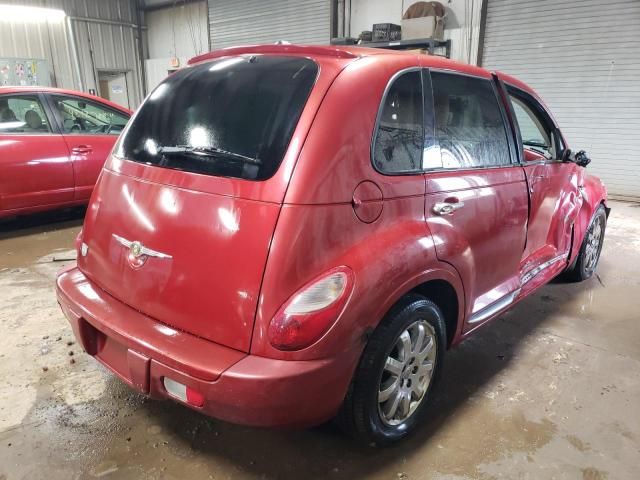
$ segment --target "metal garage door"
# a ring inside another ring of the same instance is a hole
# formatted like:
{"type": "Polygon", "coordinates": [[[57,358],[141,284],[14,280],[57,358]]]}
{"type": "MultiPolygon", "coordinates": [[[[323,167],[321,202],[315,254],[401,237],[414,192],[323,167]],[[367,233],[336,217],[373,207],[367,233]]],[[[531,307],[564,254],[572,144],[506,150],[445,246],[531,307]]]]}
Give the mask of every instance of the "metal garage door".
{"type": "Polygon", "coordinates": [[[606,182],[611,195],[640,199],[640,1],[636,0],[499,0],[488,0],[482,64],[487,68],[512,74],[523,80],[537,90],[555,114],[571,147],[586,150],[594,162],[588,167],[606,182]]]}
{"type": "Polygon", "coordinates": [[[211,45],[212,49],[230,46],[263,43],[273,43],[279,40],[285,40],[292,43],[311,44],[327,44],[330,40],[330,0],[247,0],[243,1],[233,0],[209,0],[209,16],[211,45]]]}

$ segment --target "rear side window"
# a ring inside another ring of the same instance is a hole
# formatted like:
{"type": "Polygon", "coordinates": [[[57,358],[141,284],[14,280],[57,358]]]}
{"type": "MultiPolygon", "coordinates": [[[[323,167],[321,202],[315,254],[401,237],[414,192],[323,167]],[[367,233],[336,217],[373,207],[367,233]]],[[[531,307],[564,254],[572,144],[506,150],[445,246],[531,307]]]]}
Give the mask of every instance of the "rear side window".
{"type": "Polygon", "coordinates": [[[433,94],[436,134],[440,146],[443,168],[467,168],[501,166],[510,164],[510,155],[506,129],[497,98],[490,80],[460,75],[437,72],[432,72],[433,94]]]}
{"type": "Polygon", "coordinates": [[[239,56],[225,58],[183,69],[173,74],[153,91],[125,132],[116,150],[116,155],[125,159],[167,168],[197,173],[262,181],[272,176],[279,167],[318,73],[318,64],[307,58],[279,56],[239,56]]]}
{"type": "Polygon", "coordinates": [[[17,95],[15,96],[4,96],[0,97],[0,134],[13,134],[17,133],[24,134],[37,134],[50,133],[51,131],[47,118],[41,103],[37,95],[17,95]]]}
{"type": "Polygon", "coordinates": [[[378,124],[373,151],[373,161],[376,169],[383,173],[392,174],[410,173],[420,171],[422,167],[423,135],[423,108],[422,83],[420,71],[410,71],[399,76],[390,86],[383,101],[379,114],[378,124]]]}

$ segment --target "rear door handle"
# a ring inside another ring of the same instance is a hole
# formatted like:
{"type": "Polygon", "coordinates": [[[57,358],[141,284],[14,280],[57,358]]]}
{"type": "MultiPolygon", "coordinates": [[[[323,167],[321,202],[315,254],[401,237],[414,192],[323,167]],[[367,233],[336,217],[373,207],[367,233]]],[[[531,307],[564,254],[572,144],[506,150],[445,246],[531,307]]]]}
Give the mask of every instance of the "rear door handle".
{"type": "Polygon", "coordinates": [[[72,153],[77,154],[84,154],[91,153],[93,150],[91,146],[89,145],[79,145],[71,149],[72,153]]]}
{"type": "Polygon", "coordinates": [[[439,215],[449,215],[461,208],[464,207],[464,202],[457,202],[453,203],[445,202],[437,202],[433,207],[433,212],[439,215]]]}

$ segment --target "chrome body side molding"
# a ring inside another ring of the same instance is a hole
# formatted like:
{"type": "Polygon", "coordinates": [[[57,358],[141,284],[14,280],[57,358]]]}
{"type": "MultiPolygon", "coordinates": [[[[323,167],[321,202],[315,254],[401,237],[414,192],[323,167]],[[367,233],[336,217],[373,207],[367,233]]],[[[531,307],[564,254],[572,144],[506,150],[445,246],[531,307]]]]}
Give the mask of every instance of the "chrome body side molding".
{"type": "Polygon", "coordinates": [[[475,313],[471,315],[468,321],[469,324],[473,324],[481,322],[485,320],[509,306],[513,302],[520,292],[520,287],[512,292],[506,295],[475,313]]]}
{"type": "Polygon", "coordinates": [[[562,254],[551,259],[541,264],[522,275],[520,280],[521,286],[525,284],[531,280],[542,271],[554,264],[567,258],[567,254],[562,254]]]}

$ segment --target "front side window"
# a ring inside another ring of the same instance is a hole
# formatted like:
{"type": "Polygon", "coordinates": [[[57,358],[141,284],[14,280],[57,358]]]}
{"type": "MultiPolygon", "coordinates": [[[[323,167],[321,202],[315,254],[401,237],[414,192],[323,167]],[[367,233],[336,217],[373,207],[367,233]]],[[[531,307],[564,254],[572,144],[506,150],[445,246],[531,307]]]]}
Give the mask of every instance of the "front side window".
{"type": "Polygon", "coordinates": [[[61,119],[63,132],[67,134],[98,135],[118,135],[124,128],[128,120],[128,116],[124,114],[82,98],[58,95],[51,95],[52,102],[61,119]]]}
{"type": "Polygon", "coordinates": [[[373,162],[378,171],[389,174],[400,174],[420,171],[422,167],[423,137],[423,108],[422,81],[420,71],[410,71],[399,76],[389,88],[381,106],[373,151],[373,162]]]}
{"type": "Polygon", "coordinates": [[[432,72],[433,94],[436,134],[440,147],[443,167],[452,169],[501,166],[511,164],[510,153],[506,127],[491,80],[461,75],[438,72],[432,72]]]}
{"type": "Polygon", "coordinates": [[[552,131],[545,119],[525,100],[511,94],[509,96],[518,125],[524,149],[529,149],[544,156],[549,159],[553,159],[557,157],[557,152],[552,131]]]}
{"type": "Polygon", "coordinates": [[[219,59],[180,70],[170,76],[156,88],[142,106],[120,140],[114,155],[125,159],[155,166],[203,174],[252,180],[265,180],[274,174],[282,161],[301,114],[317,78],[319,66],[308,58],[264,55],[247,55],[219,59]]]}
{"type": "Polygon", "coordinates": [[[9,95],[5,96],[0,96],[0,134],[42,134],[51,132],[48,120],[38,96],[36,95],[18,95],[14,96],[9,95]]]}

